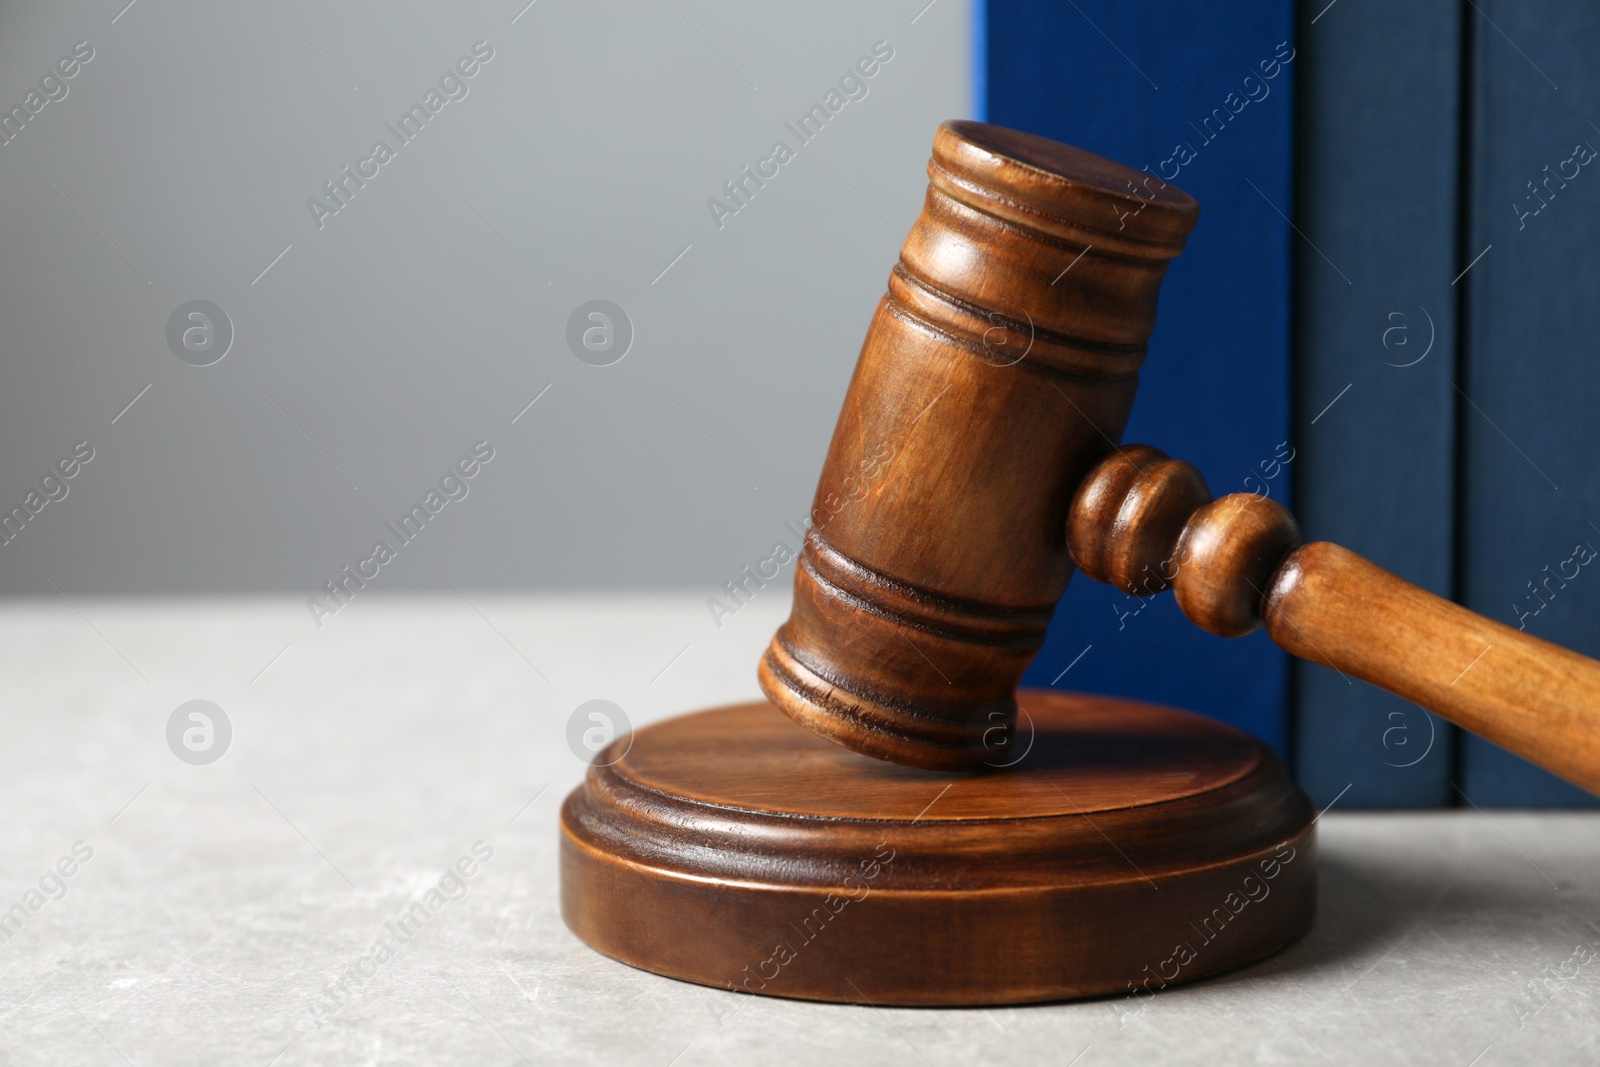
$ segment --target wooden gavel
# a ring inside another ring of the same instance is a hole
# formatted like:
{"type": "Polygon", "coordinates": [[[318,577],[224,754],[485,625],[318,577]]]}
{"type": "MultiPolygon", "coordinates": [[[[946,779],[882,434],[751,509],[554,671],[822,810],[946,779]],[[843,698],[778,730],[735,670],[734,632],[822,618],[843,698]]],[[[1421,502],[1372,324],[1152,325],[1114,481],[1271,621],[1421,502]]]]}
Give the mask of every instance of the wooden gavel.
{"type": "Polygon", "coordinates": [[[1146,446],[1119,446],[1155,316],[1160,281],[1200,215],[1194,199],[1159,179],[1055,142],[978,123],[950,122],[936,134],[926,201],[874,316],[830,446],[796,576],[794,609],[760,663],[761,688],[776,706],[816,732],[867,755],[919,767],[954,770],[1009,763],[1016,720],[1015,691],[1074,569],[1140,597],[1172,588],[1183,613],[1210,633],[1238,637],[1261,626],[1290,653],[1390,690],[1590,791],[1600,793],[1600,663],[1492,621],[1419,589],[1346,549],[1326,542],[1303,544],[1295,519],[1277,503],[1248,493],[1213,500],[1197,469],[1146,446]]]}

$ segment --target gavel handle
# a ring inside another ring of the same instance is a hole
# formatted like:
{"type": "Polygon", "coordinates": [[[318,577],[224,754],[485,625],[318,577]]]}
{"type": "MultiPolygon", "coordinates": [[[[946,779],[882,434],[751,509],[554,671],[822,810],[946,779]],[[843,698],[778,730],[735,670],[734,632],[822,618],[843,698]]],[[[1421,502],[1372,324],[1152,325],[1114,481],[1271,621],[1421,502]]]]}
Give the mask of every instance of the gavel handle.
{"type": "Polygon", "coordinates": [[[1339,545],[1319,541],[1294,550],[1282,565],[1266,594],[1263,612],[1268,633],[1277,644],[1297,656],[1387,689],[1529,760],[1592,793],[1600,794],[1600,662],[1491,620],[1419,588],[1339,545]]]}
{"type": "Polygon", "coordinates": [[[1295,520],[1282,506],[1253,494],[1236,494],[1212,501],[1197,470],[1146,446],[1126,446],[1103,461],[1087,478],[1072,504],[1067,533],[1074,560],[1086,574],[1138,596],[1173,587],[1180,607],[1198,626],[1223,636],[1240,636],[1263,624],[1274,641],[1292,654],[1391,691],[1600,796],[1600,662],[1496,622],[1420,589],[1347,549],[1327,542],[1302,544],[1295,520]]]}

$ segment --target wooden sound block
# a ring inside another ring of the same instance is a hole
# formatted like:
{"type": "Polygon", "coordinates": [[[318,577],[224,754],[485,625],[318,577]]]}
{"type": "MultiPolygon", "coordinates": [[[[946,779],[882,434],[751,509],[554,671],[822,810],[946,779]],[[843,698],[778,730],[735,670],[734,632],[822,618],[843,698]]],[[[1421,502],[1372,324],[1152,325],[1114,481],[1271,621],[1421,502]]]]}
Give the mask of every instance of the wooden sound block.
{"type": "Polygon", "coordinates": [[[1268,747],[1235,729],[1192,713],[1115,698],[1023,690],[1013,767],[956,775],[885,764],[832,743],[797,725],[765,702],[701,711],[650,726],[606,748],[562,808],[562,908],[566,924],[589,946],[624,963],[675,978],[753,993],[828,1001],[904,1005],[985,1005],[1149,992],[1258,961],[1300,938],[1312,923],[1316,897],[1312,808],[1268,747]]]}

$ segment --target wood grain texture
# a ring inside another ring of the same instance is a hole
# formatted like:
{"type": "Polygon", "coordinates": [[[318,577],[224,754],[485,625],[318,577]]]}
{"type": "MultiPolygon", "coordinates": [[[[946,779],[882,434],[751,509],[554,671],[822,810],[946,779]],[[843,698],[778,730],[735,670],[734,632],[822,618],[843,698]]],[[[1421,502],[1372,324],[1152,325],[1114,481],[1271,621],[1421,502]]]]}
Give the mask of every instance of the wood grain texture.
{"type": "Polygon", "coordinates": [[[1270,749],[1239,731],[1197,715],[1136,702],[1024,690],[1016,765],[1004,771],[952,776],[865,759],[790,723],[765,702],[698,713],[647,727],[603,753],[562,809],[562,908],[569,927],[590,946],[625,963],[686,980],[769,995],[875,1004],[978,1005],[1148,992],[1258,960],[1302,936],[1314,915],[1315,853],[1312,811],[1270,749]]]}
{"type": "MultiPolygon", "coordinates": [[[[1198,472],[1182,473],[1162,453],[1147,446],[1129,446],[1108,457],[1084,480],[1070,510],[1065,539],[1085,573],[1103,580],[1153,573],[1169,583],[1185,616],[1207,631],[1233,638],[1265,625],[1274,642],[1295,655],[1396,693],[1593,793],[1600,793],[1600,662],[1492,621],[1418,588],[1346,549],[1324,542],[1303,545],[1293,516],[1275,502],[1247,493],[1203,503],[1198,472]]],[[[1136,585],[1127,590],[1139,595],[1160,590],[1136,585]]]]}
{"type": "Polygon", "coordinates": [[[1272,585],[1265,612],[1268,631],[1276,643],[1297,656],[1383,687],[1593,793],[1600,794],[1600,662],[1486,618],[1422,590],[1339,545],[1319,541],[1291,554],[1272,585]]]}
{"type": "Polygon", "coordinates": [[[762,689],[778,708],[822,735],[871,756],[926,768],[963,769],[1009,760],[1017,683],[1036,652],[1073,567],[1060,532],[1073,490],[1093,463],[1119,440],[1133,400],[1163,274],[1198,217],[1198,204],[1170,184],[1071,147],[978,123],[952,121],[936,134],[927,196],[868,331],[822,473],[796,578],[794,615],[775,637],[759,668],[762,689]]]}
{"type": "Polygon", "coordinates": [[[1151,448],[1119,448],[1167,263],[1180,251],[1199,208],[1174,187],[1076,149],[982,124],[946,123],[936,135],[927,199],[867,335],[826,462],[796,576],[795,608],[759,664],[761,687],[776,707],[824,737],[881,760],[945,771],[1009,765],[1016,748],[1014,693],[1076,563],[1090,574],[1141,596],[1171,586],[1183,614],[1207,631],[1227,638],[1248,634],[1277,612],[1269,631],[1281,647],[1406,696],[1591,790],[1600,789],[1600,665],[1464,612],[1326,546],[1305,547],[1293,515],[1266,497],[1238,492],[1213,501],[1197,471],[1151,448]],[[1509,650],[1496,681],[1439,687],[1435,676],[1459,666],[1462,644],[1493,645],[1509,650]],[[1320,637],[1341,652],[1317,654],[1320,637]]]}

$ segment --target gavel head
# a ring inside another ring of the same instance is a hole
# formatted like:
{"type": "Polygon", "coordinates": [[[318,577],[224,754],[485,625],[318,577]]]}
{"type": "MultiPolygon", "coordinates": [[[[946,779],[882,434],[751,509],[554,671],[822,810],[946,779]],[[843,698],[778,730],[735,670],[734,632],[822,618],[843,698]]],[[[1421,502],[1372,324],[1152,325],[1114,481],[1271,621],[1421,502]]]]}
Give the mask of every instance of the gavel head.
{"type": "Polygon", "coordinates": [[[1015,692],[1073,572],[1064,530],[1072,495],[1090,468],[1119,442],[1131,407],[1163,277],[1199,216],[1195,200],[1163,180],[1056,142],[977,122],[944,123],[936,133],[925,201],[871,322],[825,462],[796,573],[794,607],[759,664],[761,687],[775,706],[819,734],[865,754],[912,766],[948,770],[1004,766],[1018,758],[1015,692]]]}

